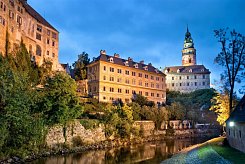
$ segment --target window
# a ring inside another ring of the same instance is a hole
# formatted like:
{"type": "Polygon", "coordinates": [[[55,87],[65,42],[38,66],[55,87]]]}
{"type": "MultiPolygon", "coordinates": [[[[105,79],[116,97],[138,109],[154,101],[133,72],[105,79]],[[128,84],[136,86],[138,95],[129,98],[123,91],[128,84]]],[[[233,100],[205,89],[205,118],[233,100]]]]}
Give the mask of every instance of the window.
{"type": "Polygon", "coordinates": [[[129,75],[129,71],[127,69],[125,72],[126,75],[129,75]]]}
{"type": "Polygon", "coordinates": [[[122,93],[122,89],[118,88],[118,93],[122,93]]]}
{"type": "Polygon", "coordinates": [[[138,68],[138,64],[133,65],[136,67],[134,68],[138,68]]]}
{"type": "Polygon", "coordinates": [[[142,95],[144,93],[141,91],[139,91],[139,94],[142,95]]]}
{"type": "Polygon", "coordinates": [[[106,66],[102,67],[104,68],[104,71],[106,71],[106,66]]]}
{"type": "Polygon", "coordinates": [[[172,80],[174,80],[174,77],[172,77],[172,80]]]}
{"type": "Polygon", "coordinates": [[[139,85],[142,86],[142,81],[139,81],[139,85]]]}
{"type": "Polygon", "coordinates": [[[37,33],[36,33],[36,39],[40,40],[40,42],[42,37],[41,34],[37,33]]]}
{"type": "Polygon", "coordinates": [[[154,93],[151,93],[151,97],[154,97],[154,93]]]}
{"type": "Polygon", "coordinates": [[[110,72],[114,72],[114,68],[110,67],[110,72]]]}
{"type": "Polygon", "coordinates": [[[148,83],[145,83],[145,87],[148,87],[148,83]]]}
{"type": "Polygon", "coordinates": [[[49,51],[47,51],[47,56],[49,56],[49,51]]]}
{"type": "Polygon", "coordinates": [[[159,81],[161,79],[158,77],[156,77],[156,80],[159,81]]]}
{"type": "Polygon", "coordinates": [[[136,72],[132,72],[132,76],[136,76],[136,72]]]}
{"type": "Polygon", "coordinates": [[[104,85],[103,90],[104,91],[106,91],[106,87],[104,85]]]}
{"type": "Polygon", "coordinates": [[[114,77],[110,77],[110,81],[114,81],[114,77]]]}
{"type": "Polygon", "coordinates": [[[41,56],[42,55],[42,51],[40,46],[38,45],[36,45],[36,54],[37,56],[41,56]]]}
{"type": "Polygon", "coordinates": [[[108,60],[112,63],[114,62],[112,57],[108,60]]]}
{"type": "Polygon", "coordinates": [[[121,80],[123,79],[119,78],[118,77],[117,82],[121,83],[123,81],[121,80]]]}
{"type": "Polygon", "coordinates": [[[56,33],[52,32],[52,38],[54,39],[58,38],[57,37],[56,33]]]}
{"type": "Polygon", "coordinates": [[[126,94],[129,94],[129,90],[127,88],[125,91],[126,94]]]}
{"type": "Polygon", "coordinates": [[[146,74],[145,73],[145,78],[148,79],[148,75],[146,74]]]}
{"type": "Polygon", "coordinates": [[[154,88],[154,83],[151,83],[151,88],[154,88]]]}
{"type": "Polygon", "coordinates": [[[203,79],[205,79],[205,75],[203,75],[203,79]]]}
{"type": "Polygon", "coordinates": [[[189,82],[187,82],[187,86],[189,86],[189,82]]]}
{"type": "Polygon", "coordinates": [[[172,87],[174,87],[174,83],[172,83],[172,87]]]}
{"type": "Polygon", "coordinates": [[[104,95],[103,99],[106,100],[106,97],[104,95]]]}
{"type": "Polygon", "coordinates": [[[197,86],[197,82],[195,82],[195,86],[197,86]]]}
{"type": "Polygon", "coordinates": [[[47,38],[47,44],[51,43],[50,42],[49,38],[48,40],[47,38]]]}
{"type": "Polygon", "coordinates": [[[22,23],[22,19],[18,14],[17,18],[17,22],[20,26],[22,23]]]}
{"type": "Polygon", "coordinates": [[[151,76],[151,80],[154,80],[154,76],[151,76]]]}
{"type": "Polygon", "coordinates": [[[114,92],[114,88],[110,87],[110,92],[114,92]]]}
{"type": "Polygon", "coordinates": [[[179,76],[179,80],[181,80],[181,76],[179,76]]]}
{"type": "Polygon", "coordinates": [[[126,79],[125,82],[127,84],[129,84],[129,79],[126,79]]]}
{"type": "Polygon", "coordinates": [[[241,132],[241,130],[239,130],[239,134],[240,138],[242,137],[241,132]]]}
{"type": "Polygon", "coordinates": [[[135,85],[136,84],[136,80],[134,79],[132,79],[132,84],[135,85]]]}
{"type": "Polygon", "coordinates": [[[50,30],[47,30],[47,35],[50,36],[50,30]]]}
{"type": "Polygon", "coordinates": [[[180,83],[179,86],[182,86],[182,83],[180,83]]]}
{"type": "Polygon", "coordinates": [[[205,82],[203,82],[203,87],[205,84],[205,82]]]}
{"type": "Polygon", "coordinates": [[[145,96],[148,96],[148,92],[145,92],[145,96]]]}
{"type": "Polygon", "coordinates": [[[142,73],[137,74],[140,76],[138,77],[142,77],[142,73]]]}
{"type": "Polygon", "coordinates": [[[42,32],[42,26],[38,25],[37,26],[37,31],[42,32]]]}
{"type": "Polygon", "coordinates": [[[103,80],[106,80],[106,76],[103,76],[103,80]]]}
{"type": "Polygon", "coordinates": [[[157,97],[161,97],[160,96],[157,92],[157,97]]]}
{"type": "Polygon", "coordinates": [[[14,14],[10,9],[9,13],[9,17],[13,19],[14,19],[14,14]]]}
{"type": "Polygon", "coordinates": [[[159,88],[159,84],[156,84],[156,88],[159,88]]]}
{"type": "Polygon", "coordinates": [[[53,41],[52,44],[53,48],[55,45],[55,41],[53,41]]]}
{"type": "Polygon", "coordinates": [[[197,77],[198,76],[194,75],[194,79],[197,79],[197,77]]]}
{"type": "Polygon", "coordinates": [[[189,79],[189,76],[187,76],[187,79],[189,79]]]}
{"type": "Polygon", "coordinates": [[[54,58],[55,57],[55,53],[52,53],[52,57],[54,58]]]}
{"type": "Polygon", "coordinates": [[[14,0],[9,0],[10,5],[13,7],[14,7],[14,0]]]}
{"type": "Polygon", "coordinates": [[[122,72],[122,70],[121,69],[117,69],[117,72],[121,74],[122,72]]]}

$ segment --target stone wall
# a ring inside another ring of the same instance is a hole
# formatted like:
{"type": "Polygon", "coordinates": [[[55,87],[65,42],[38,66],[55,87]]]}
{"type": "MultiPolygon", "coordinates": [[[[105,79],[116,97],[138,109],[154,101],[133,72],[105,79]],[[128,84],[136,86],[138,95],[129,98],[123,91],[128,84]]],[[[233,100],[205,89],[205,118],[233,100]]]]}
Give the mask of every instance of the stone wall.
{"type": "Polygon", "coordinates": [[[65,129],[63,126],[59,125],[53,126],[55,127],[50,128],[46,136],[46,145],[51,148],[57,147],[57,146],[65,144],[68,145],[73,146],[77,146],[75,145],[74,145],[74,141],[78,144],[77,142],[81,142],[80,144],[92,144],[106,140],[104,131],[104,127],[102,126],[99,127],[94,129],[86,129],[82,126],[78,120],[77,120],[67,125],[65,129]]]}
{"type": "Polygon", "coordinates": [[[155,125],[153,121],[135,121],[133,126],[138,126],[140,129],[141,133],[143,136],[144,137],[150,136],[154,134],[155,125]]]}

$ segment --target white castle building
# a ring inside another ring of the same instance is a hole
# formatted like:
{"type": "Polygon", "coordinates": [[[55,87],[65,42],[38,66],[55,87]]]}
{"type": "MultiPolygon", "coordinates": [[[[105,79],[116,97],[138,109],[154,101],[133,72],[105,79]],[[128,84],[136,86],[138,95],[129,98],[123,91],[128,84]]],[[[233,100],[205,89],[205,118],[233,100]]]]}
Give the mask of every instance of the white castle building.
{"type": "Polygon", "coordinates": [[[167,89],[171,91],[190,92],[200,89],[209,89],[210,87],[210,74],[211,72],[207,69],[206,69],[204,65],[197,65],[196,62],[196,50],[194,47],[194,43],[191,34],[187,27],[187,31],[185,35],[184,46],[183,50],[182,51],[182,66],[172,66],[164,68],[164,72],[166,75],[166,81],[167,89]]]}

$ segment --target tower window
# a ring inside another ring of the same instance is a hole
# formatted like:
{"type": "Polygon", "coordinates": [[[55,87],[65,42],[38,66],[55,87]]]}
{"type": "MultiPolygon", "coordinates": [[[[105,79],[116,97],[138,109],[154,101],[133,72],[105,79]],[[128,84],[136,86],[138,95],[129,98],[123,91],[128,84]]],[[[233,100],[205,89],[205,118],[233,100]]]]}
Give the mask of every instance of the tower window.
{"type": "Polygon", "coordinates": [[[192,61],[190,57],[189,59],[189,63],[193,62],[192,61]]]}

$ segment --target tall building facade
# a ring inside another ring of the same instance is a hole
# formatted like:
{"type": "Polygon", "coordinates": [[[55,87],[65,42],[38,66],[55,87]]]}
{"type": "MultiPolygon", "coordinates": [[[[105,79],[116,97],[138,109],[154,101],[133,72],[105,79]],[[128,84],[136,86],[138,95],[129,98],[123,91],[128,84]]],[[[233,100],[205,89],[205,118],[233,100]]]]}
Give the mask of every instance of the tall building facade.
{"type": "Polygon", "coordinates": [[[88,65],[88,93],[99,100],[101,102],[112,102],[120,99],[121,100],[126,103],[130,102],[135,94],[139,94],[148,98],[148,100],[156,103],[165,103],[166,99],[166,93],[165,74],[160,71],[154,67],[150,64],[146,64],[142,61],[138,63],[131,58],[125,59],[121,59],[119,55],[115,54],[112,56],[106,55],[106,51],[101,51],[100,56],[88,65]]]}
{"type": "Polygon", "coordinates": [[[32,56],[32,60],[36,62],[39,66],[46,60],[50,60],[53,64],[53,70],[57,70],[60,66],[58,60],[59,32],[50,24],[37,12],[27,3],[27,0],[0,0],[0,52],[2,55],[6,54],[6,43],[9,42],[9,46],[8,51],[11,53],[19,45],[22,39],[27,49],[32,56]]]}
{"type": "Polygon", "coordinates": [[[196,58],[196,50],[194,47],[194,43],[188,28],[187,27],[187,31],[185,35],[184,46],[182,50],[182,66],[173,66],[167,67],[163,70],[166,75],[166,81],[167,89],[171,91],[190,92],[200,89],[209,89],[210,87],[210,74],[211,72],[207,69],[206,69],[204,65],[197,65],[196,58]]]}

